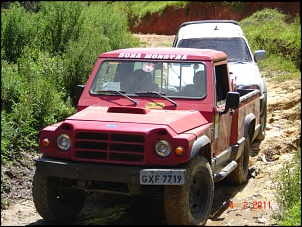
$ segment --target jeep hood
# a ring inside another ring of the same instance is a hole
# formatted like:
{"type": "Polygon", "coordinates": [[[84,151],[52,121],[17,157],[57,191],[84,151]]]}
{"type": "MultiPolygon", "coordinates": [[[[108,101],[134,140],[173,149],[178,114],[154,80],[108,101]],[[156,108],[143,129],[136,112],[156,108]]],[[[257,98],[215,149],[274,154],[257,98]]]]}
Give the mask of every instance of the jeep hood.
{"type": "Polygon", "coordinates": [[[208,122],[199,111],[185,110],[167,110],[149,109],[138,107],[111,107],[91,106],[67,118],[66,120],[79,121],[90,121],[104,122],[112,124],[125,123],[141,124],[152,125],[164,125],[169,127],[177,133],[181,133],[203,125],[208,123],[208,122]]]}
{"type": "Polygon", "coordinates": [[[239,85],[243,85],[241,84],[247,85],[251,85],[255,84],[259,86],[260,87],[261,82],[261,78],[259,70],[257,66],[253,63],[239,63],[229,62],[229,70],[231,79],[235,79],[236,76],[236,84],[239,85]]]}

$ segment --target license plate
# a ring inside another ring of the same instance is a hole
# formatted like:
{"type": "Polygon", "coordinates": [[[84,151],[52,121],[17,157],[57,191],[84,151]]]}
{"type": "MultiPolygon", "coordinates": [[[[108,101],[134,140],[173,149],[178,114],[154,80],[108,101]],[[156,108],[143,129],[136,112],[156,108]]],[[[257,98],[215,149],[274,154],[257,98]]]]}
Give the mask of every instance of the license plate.
{"type": "Polygon", "coordinates": [[[184,184],[185,170],[181,170],[179,169],[175,170],[171,169],[146,169],[140,171],[140,184],[145,185],[180,185],[184,184]]]}

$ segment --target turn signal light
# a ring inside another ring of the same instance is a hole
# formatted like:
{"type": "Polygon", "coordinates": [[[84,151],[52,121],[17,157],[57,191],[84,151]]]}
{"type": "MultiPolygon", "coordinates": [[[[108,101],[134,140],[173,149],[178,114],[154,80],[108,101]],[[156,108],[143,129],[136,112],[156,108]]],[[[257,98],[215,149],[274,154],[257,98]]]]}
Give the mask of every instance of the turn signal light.
{"type": "Polygon", "coordinates": [[[183,147],[179,146],[177,147],[176,147],[175,151],[176,155],[180,156],[184,155],[185,151],[185,149],[183,147]]]}
{"type": "Polygon", "coordinates": [[[43,139],[42,144],[44,147],[50,147],[51,143],[49,139],[48,138],[44,138],[46,139],[43,139]]]}

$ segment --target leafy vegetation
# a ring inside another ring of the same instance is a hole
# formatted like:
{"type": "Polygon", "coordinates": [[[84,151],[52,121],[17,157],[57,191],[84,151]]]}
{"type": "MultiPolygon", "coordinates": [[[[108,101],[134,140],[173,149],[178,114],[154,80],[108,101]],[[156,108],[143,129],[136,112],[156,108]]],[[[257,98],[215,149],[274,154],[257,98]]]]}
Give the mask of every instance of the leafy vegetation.
{"type": "MultiPolygon", "coordinates": [[[[299,15],[293,17],[289,18],[290,17],[275,10],[269,9],[265,9],[255,13],[249,17],[240,21],[240,24],[248,40],[252,50],[264,49],[267,53],[267,59],[258,62],[260,69],[271,73],[272,80],[282,81],[289,79],[300,79],[301,75],[300,66],[301,68],[301,24],[299,15]]],[[[274,180],[276,183],[274,190],[279,207],[281,208],[279,213],[274,216],[281,225],[286,226],[299,225],[301,221],[301,151],[298,150],[292,162],[287,162],[274,180]]],[[[301,109],[301,103],[296,107],[301,109]]]]}
{"type": "Polygon", "coordinates": [[[255,13],[249,17],[240,21],[240,24],[248,40],[250,45],[253,50],[262,49],[266,50],[267,54],[267,59],[258,63],[259,67],[264,71],[282,71],[287,72],[285,76],[273,78],[276,80],[281,80],[295,78],[299,78],[301,74],[300,72],[301,62],[300,53],[301,55],[301,26],[300,17],[296,15],[290,17],[275,10],[271,9],[265,9],[255,13]]]}
{"type": "MultiPolygon", "coordinates": [[[[39,132],[42,128],[60,121],[76,112],[75,91],[77,84],[85,84],[99,54],[108,50],[139,46],[139,41],[129,31],[127,14],[119,9],[118,3],[98,2],[91,4],[80,2],[41,1],[37,6],[33,7],[36,11],[26,9],[18,2],[11,2],[7,8],[1,8],[1,98],[2,102],[1,117],[1,164],[10,164],[16,161],[21,162],[25,153],[30,154],[36,154],[38,147],[38,138],[39,132]]],[[[9,191],[10,186],[9,181],[1,177],[1,193],[4,190],[9,191]]]]}
{"type": "Polygon", "coordinates": [[[295,154],[292,160],[285,162],[274,179],[275,184],[274,187],[275,195],[279,208],[279,212],[275,214],[275,218],[278,220],[280,225],[285,226],[299,226],[301,223],[301,148],[295,154]]]}
{"type": "MultiPolygon", "coordinates": [[[[146,14],[163,13],[166,7],[184,8],[188,1],[146,1],[134,2],[130,1],[76,2],[47,1],[33,2],[12,2],[1,7],[1,98],[2,102],[1,117],[1,164],[10,164],[16,160],[22,159],[22,152],[34,154],[37,150],[38,138],[39,131],[43,128],[59,121],[76,112],[75,89],[77,84],[85,84],[99,54],[108,50],[140,46],[139,40],[132,35],[129,30],[129,21],[134,20],[137,24],[146,14]]],[[[285,15],[275,10],[266,9],[258,12],[239,22],[243,29],[250,43],[252,49],[265,49],[268,55],[267,59],[258,63],[262,70],[273,72],[284,72],[272,79],[281,80],[293,78],[300,78],[301,55],[301,22],[298,16],[291,20],[285,15]]],[[[297,181],[301,168],[301,161],[289,170],[295,172],[284,173],[283,177],[278,178],[280,184],[277,190],[279,200],[287,215],[292,214],[301,216],[300,206],[301,195],[294,185],[291,189],[280,187],[284,184],[289,186],[291,181],[297,181]],[[285,196],[296,196],[293,201],[298,201],[297,203],[283,204],[285,196]]],[[[1,192],[10,190],[10,181],[1,177],[1,192]]],[[[284,215],[284,224],[289,224],[295,217],[284,215]]],[[[233,7],[240,9],[243,4],[239,3],[233,3],[233,7]]],[[[1,199],[1,206],[5,205],[1,199]]],[[[301,185],[301,175],[299,181],[301,185]]]]}
{"type": "Polygon", "coordinates": [[[1,163],[14,160],[15,156],[20,154],[16,148],[30,151],[36,149],[38,132],[44,127],[59,121],[76,112],[75,105],[75,88],[77,84],[85,84],[95,61],[100,53],[115,49],[138,46],[139,42],[129,31],[127,15],[119,10],[117,5],[104,2],[99,2],[89,6],[83,2],[52,2],[42,1],[39,5],[39,9],[37,13],[25,10],[18,1],[11,3],[8,10],[1,10],[1,92],[2,106],[1,159],[1,163]]]}
{"type": "Polygon", "coordinates": [[[129,3],[129,4],[131,11],[132,17],[136,19],[136,23],[139,23],[141,19],[149,13],[151,15],[154,13],[159,13],[157,14],[161,15],[167,7],[172,6],[175,8],[183,8],[190,2],[186,1],[136,1],[138,2],[133,2],[129,3]]]}

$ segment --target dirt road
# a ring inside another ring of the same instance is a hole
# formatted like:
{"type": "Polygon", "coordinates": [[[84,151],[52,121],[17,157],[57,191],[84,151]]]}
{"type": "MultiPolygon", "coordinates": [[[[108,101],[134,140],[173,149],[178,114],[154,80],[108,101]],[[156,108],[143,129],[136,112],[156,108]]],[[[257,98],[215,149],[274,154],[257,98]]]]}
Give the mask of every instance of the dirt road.
{"type": "MultiPolygon", "coordinates": [[[[266,136],[265,140],[258,144],[253,144],[251,158],[249,176],[249,180],[247,184],[235,187],[222,182],[215,184],[215,196],[210,218],[206,224],[210,226],[244,226],[248,225],[253,226],[261,226],[276,225],[271,217],[272,214],[279,209],[274,197],[272,189],[273,184],[272,179],[285,160],[289,160],[292,156],[294,151],[300,146],[301,124],[300,113],[301,109],[296,107],[301,101],[301,80],[294,81],[276,82],[271,80],[271,73],[263,73],[267,83],[268,95],[268,120],[266,136]]],[[[72,225],[166,225],[163,209],[162,198],[151,198],[114,196],[108,195],[103,196],[97,195],[91,195],[77,220],[72,223],[66,223],[72,225]]],[[[33,169],[28,169],[21,172],[13,172],[3,170],[6,174],[10,174],[14,180],[11,195],[13,201],[9,207],[1,210],[1,226],[47,225],[51,224],[42,219],[35,210],[31,197],[31,180],[33,173],[33,169]]],[[[171,46],[174,36],[144,35],[137,35],[143,43],[143,46],[148,47],[171,46]]]]}

